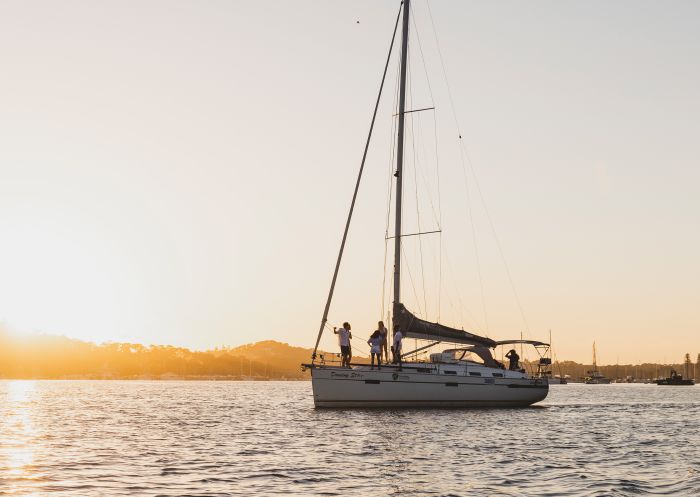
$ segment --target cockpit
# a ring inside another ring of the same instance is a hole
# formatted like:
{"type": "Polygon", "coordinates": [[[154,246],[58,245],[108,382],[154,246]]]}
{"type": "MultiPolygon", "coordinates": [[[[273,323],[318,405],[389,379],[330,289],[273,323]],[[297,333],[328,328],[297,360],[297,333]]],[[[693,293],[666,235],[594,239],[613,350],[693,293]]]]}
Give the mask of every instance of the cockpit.
{"type": "Polygon", "coordinates": [[[434,353],[430,355],[430,362],[434,363],[451,364],[456,364],[460,362],[470,362],[489,367],[503,369],[504,366],[493,358],[490,350],[485,346],[474,345],[474,346],[452,349],[448,349],[438,353],[434,353]]]}

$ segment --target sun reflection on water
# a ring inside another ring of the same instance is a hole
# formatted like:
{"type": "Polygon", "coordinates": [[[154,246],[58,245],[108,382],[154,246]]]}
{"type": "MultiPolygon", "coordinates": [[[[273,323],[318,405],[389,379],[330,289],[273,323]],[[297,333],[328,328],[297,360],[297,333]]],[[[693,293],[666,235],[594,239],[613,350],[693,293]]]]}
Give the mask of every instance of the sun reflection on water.
{"type": "Polygon", "coordinates": [[[17,380],[0,382],[0,404],[2,408],[0,420],[0,481],[7,480],[11,487],[13,479],[32,479],[32,467],[35,463],[36,453],[36,446],[34,442],[36,437],[36,431],[32,421],[33,417],[33,411],[36,407],[36,382],[28,380],[17,380]]]}

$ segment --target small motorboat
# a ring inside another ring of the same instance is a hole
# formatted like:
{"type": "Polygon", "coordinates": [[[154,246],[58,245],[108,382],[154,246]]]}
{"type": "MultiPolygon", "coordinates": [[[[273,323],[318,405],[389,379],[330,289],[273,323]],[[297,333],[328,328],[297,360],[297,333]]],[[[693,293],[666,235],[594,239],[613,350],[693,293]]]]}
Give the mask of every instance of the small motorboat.
{"type": "Polygon", "coordinates": [[[678,374],[675,370],[671,370],[670,376],[666,378],[654,380],[656,384],[661,386],[672,385],[680,385],[691,386],[695,384],[695,379],[684,379],[682,375],[678,374]]]}

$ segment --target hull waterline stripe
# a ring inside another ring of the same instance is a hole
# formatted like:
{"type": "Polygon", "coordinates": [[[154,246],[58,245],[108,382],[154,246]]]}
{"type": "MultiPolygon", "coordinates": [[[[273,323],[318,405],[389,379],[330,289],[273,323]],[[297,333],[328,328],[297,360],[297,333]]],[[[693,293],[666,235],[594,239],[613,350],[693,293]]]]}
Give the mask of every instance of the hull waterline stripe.
{"type": "MultiPolygon", "coordinates": [[[[312,385],[314,380],[317,381],[336,381],[369,382],[377,381],[389,384],[424,384],[439,385],[444,382],[438,380],[433,382],[421,381],[391,380],[393,379],[379,380],[351,379],[347,378],[316,378],[312,380],[312,385]]],[[[495,387],[493,386],[508,388],[537,388],[548,389],[549,385],[547,384],[538,385],[532,384],[525,385],[515,384],[491,383],[477,383],[459,382],[458,385],[473,386],[486,386],[495,387]]]]}
{"type": "Polygon", "coordinates": [[[496,400],[492,401],[476,400],[468,400],[431,400],[427,401],[413,400],[408,401],[404,400],[327,400],[315,402],[315,405],[326,404],[376,404],[391,404],[428,405],[433,404],[437,405],[442,404],[465,405],[469,404],[492,405],[530,405],[537,402],[542,399],[536,400],[496,400]]]}

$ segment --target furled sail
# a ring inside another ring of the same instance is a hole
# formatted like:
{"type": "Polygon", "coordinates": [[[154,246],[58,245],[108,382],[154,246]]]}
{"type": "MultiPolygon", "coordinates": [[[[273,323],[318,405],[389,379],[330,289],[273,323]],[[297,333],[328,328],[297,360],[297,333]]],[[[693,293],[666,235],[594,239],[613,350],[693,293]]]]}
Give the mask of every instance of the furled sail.
{"type": "Polygon", "coordinates": [[[408,311],[403,304],[398,304],[398,316],[394,315],[394,323],[400,325],[404,337],[426,340],[475,345],[481,345],[492,348],[498,344],[493,340],[489,338],[476,335],[465,331],[452,328],[436,323],[432,323],[418,318],[408,311]]]}

